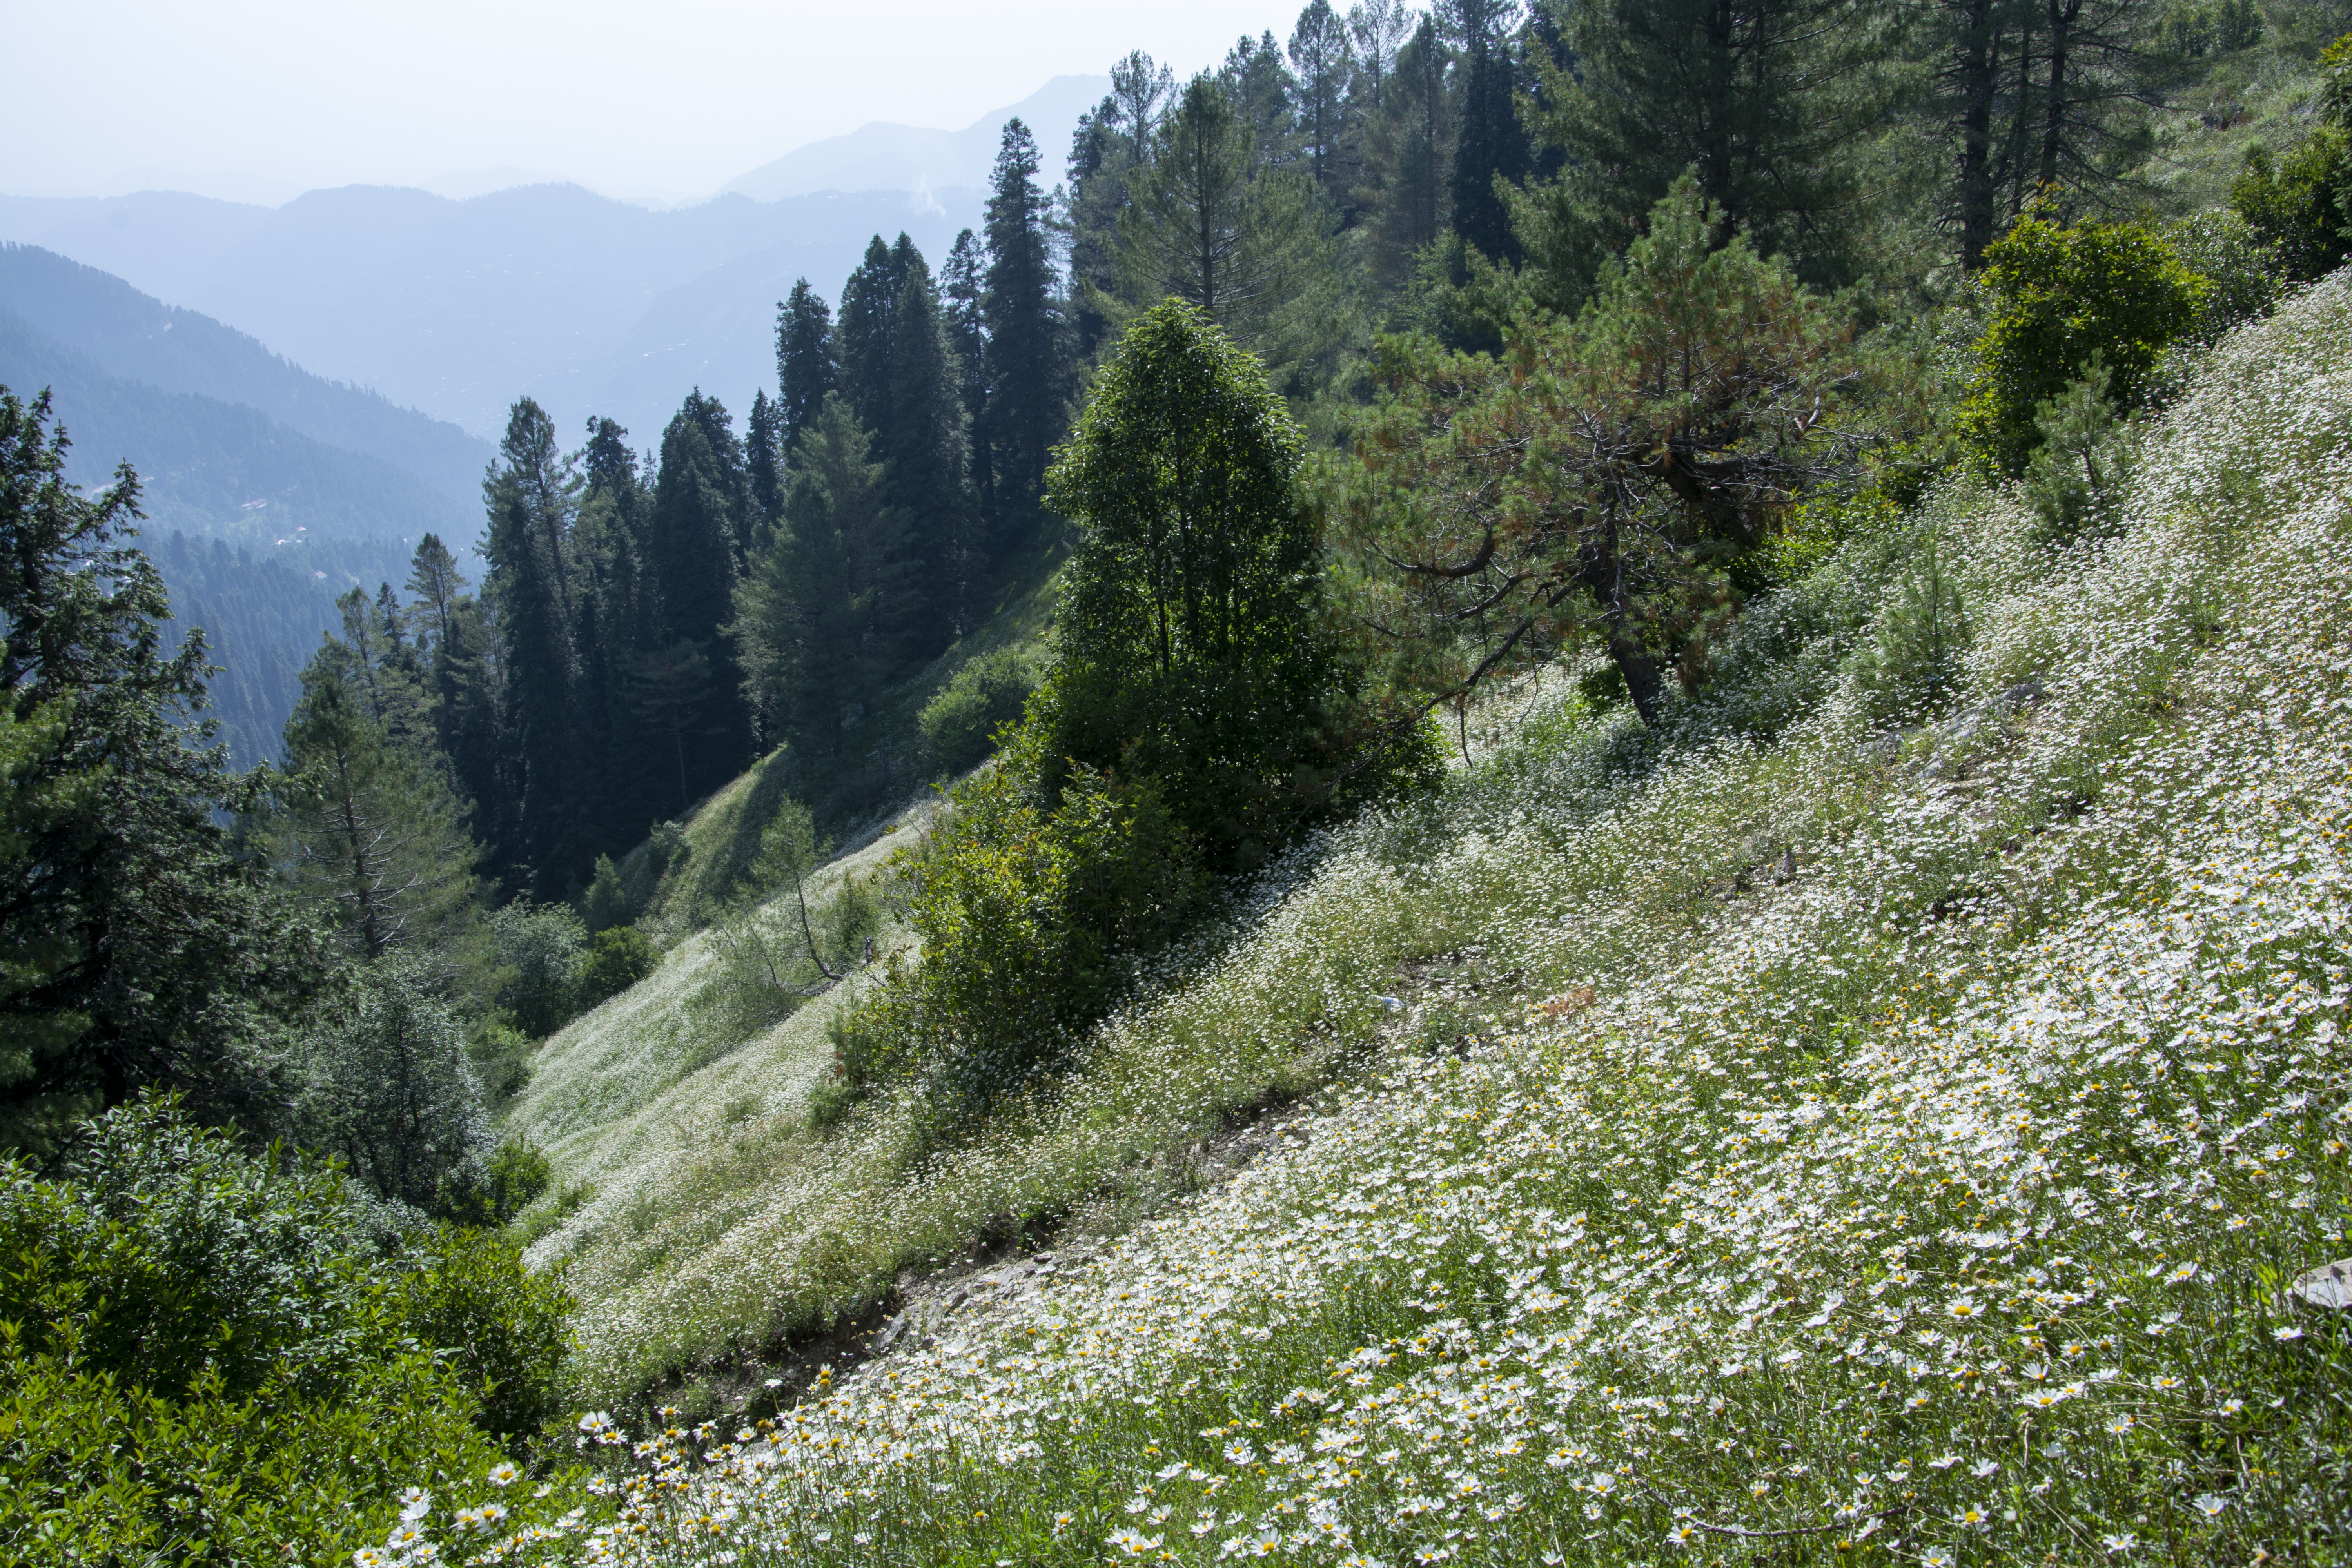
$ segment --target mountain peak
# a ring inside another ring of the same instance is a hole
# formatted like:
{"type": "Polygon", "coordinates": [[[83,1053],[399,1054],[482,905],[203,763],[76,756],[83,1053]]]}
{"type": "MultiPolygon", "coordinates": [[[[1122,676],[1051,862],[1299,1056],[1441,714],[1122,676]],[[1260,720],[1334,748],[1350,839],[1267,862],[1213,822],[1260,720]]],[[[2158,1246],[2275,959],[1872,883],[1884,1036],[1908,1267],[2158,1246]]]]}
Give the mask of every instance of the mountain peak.
{"type": "Polygon", "coordinates": [[[727,184],[719,194],[740,194],[762,202],[826,191],[934,191],[955,187],[985,187],[1007,119],[1021,118],[1035,136],[1047,168],[1058,167],[1078,120],[1109,90],[1108,76],[1056,76],[1026,100],[984,114],[962,130],[929,129],[882,121],[871,121],[848,133],[808,143],[727,184]]]}

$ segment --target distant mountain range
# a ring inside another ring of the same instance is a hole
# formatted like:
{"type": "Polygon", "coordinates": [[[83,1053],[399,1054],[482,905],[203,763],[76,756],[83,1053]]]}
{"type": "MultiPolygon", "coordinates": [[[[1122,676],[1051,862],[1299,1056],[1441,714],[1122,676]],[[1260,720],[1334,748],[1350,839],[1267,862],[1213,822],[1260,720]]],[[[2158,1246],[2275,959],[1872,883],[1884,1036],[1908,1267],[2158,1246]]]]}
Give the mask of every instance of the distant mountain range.
{"type": "MultiPolygon", "coordinates": [[[[877,125],[803,148],[735,181],[727,192],[698,206],[656,211],[568,185],[527,185],[457,202],[414,189],[364,185],[311,192],[275,209],[156,191],[105,199],[0,197],[0,239],[37,246],[107,272],[163,300],[213,317],[318,374],[359,385],[495,440],[516,396],[537,397],[567,437],[578,437],[591,415],[611,415],[648,448],[690,388],[718,395],[740,417],[757,388],[774,385],[772,324],[777,301],[803,276],[831,300],[873,237],[907,233],[937,267],[960,229],[981,222],[984,184],[1005,119],[1021,115],[1038,137],[1046,184],[1059,178],[1077,115],[1108,88],[1104,78],[1059,78],[1031,98],[954,132],[877,125]]],[[[14,282],[0,279],[0,303],[13,303],[14,282]]]]}
{"type": "Polygon", "coordinates": [[[720,194],[739,194],[763,202],[824,191],[900,190],[908,192],[987,185],[1007,120],[1021,118],[1038,143],[1045,184],[1054,184],[1065,165],[1078,119],[1096,106],[1109,90],[1109,78],[1101,76],[1056,77],[1029,99],[985,115],[959,132],[872,121],[852,132],[807,144],[728,184],[720,194]]]}
{"type": "Polygon", "coordinates": [[[67,476],[84,489],[102,487],[128,461],[141,479],[142,546],[163,571],[177,632],[203,626],[211,659],[223,669],[212,687],[213,707],[235,762],[245,766],[275,757],[305,661],[339,618],[332,601],[347,589],[404,582],[416,539],[436,531],[465,557],[481,530],[480,479],[493,450],[488,443],[370,394],[312,376],[210,318],[165,306],[113,278],[42,250],[0,247],[0,384],[26,399],[47,388],[68,440],[67,476]]]}

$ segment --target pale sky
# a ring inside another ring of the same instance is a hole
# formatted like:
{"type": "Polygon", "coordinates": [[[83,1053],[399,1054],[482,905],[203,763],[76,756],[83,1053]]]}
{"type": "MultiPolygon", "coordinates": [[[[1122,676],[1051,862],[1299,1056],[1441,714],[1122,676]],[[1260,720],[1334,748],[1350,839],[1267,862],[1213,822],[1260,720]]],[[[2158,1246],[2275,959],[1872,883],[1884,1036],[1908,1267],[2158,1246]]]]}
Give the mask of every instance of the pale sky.
{"type": "Polygon", "coordinates": [[[612,196],[694,199],[801,144],[877,121],[953,129],[1029,95],[1055,75],[1098,73],[1138,47],[1184,73],[1215,62],[1241,32],[1288,34],[1301,0],[1189,0],[1180,5],[1083,0],[981,5],[947,0],[674,0],[621,5],[614,0],[0,0],[0,194],[105,196],[152,187],[275,203],[308,188],[359,183],[427,184],[460,171],[505,170],[569,179],[612,196]]]}

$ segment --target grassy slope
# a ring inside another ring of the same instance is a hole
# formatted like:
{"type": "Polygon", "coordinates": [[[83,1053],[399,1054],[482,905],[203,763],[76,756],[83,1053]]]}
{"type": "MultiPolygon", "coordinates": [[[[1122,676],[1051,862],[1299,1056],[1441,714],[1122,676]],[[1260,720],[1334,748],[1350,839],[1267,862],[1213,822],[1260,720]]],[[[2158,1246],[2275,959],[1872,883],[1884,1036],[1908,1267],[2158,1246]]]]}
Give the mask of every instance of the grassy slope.
{"type": "MultiPolygon", "coordinates": [[[[825,994],[752,1039],[736,1039],[716,1018],[709,1000],[722,967],[706,923],[756,854],[760,834],[788,791],[806,786],[778,751],[700,805],[682,829],[686,851],[660,872],[641,922],[670,945],[656,975],[569,1025],[534,1052],[530,1082],[508,1113],[508,1126],[549,1149],[560,1179],[528,1223],[540,1237],[535,1259],[571,1258],[576,1285],[594,1296],[618,1296],[673,1258],[698,1257],[727,1235],[772,1183],[811,1151],[804,1106],[831,1058],[824,1029],[849,990],[825,994]]],[[[921,786],[916,715],[964,661],[1006,646],[1042,655],[1051,619],[1061,547],[1042,541],[1007,569],[1008,586],[987,619],[920,673],[885,695],[858,732],[915,801],[894,809],[851,806],[827,825],[847,840],[811,890],[820,899],[842,878],[872,876],[932,809],[921,786]]],[[[656,881],[646,848],[632,854],[624,875],[656,881]]],[[[772,925],[787,916],[772,904],[761,918],[772,925]]]]}
{"type": "MultiPolygon", "coordinates": [[[[1741,626],[1715,698],[1648,761],[1624,728],[1563,716],[1457,780],[1441,801],[1329,837],[1275,873],[1230,930],[1166,964],[1156,994],[1112,1023],[1069,1091],[971,1150],[898,1170],[889,1108],[777,1157],[697,1254],[673,1247],[612,1294],[583,1247],[585,1373],[613,1388],[697,1342],[792,1326],[876,1289],[887,1267],[992,1215],[1061,1213],[1275,1085],[1337,1079],[1306,1151],[1272,1155],[988,1322],[866,1366],[785,1425],[776,1466],[719,1464],[727,1547],[857,1561],[1023,1562],[1365,1552],[1383,1562],[1652,1561],[1678,1552],[1782,1562],[2320,1559],[2347,1510],[2342,1331],[2276,1303],[2283,1280],[2344,1250],[2347,883],[2352,774],[2352,280],[2341,275],[2233,342],[2152,439],[2122,540],[2053,561],[2030,548],[2011,500],[1956,490],[1928,509],[1976,611],[1968,700],[1946,722],[1890,738],[1866,723],[1851,668],[1914,542],[1863,540],[1741,626]],[[1523,997],[1424,983],[1402,1026],[1382,1003],[1415,959],[1472,948],[1523,997]]],[[[722,1135],[647,1178],[665,1214],[758,1151],[722,1135]]],[[[719,1499],[696,1488],[649,1515],[651,1550],[719,1499]]]]}

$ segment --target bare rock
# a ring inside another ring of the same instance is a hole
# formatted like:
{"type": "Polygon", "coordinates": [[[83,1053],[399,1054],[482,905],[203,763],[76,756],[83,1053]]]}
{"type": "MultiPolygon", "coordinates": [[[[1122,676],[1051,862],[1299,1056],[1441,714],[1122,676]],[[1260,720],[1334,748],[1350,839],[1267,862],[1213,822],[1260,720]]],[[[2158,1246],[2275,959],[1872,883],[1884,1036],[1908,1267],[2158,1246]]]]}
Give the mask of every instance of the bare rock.
{"type": "Polygon", "coordinates": [[[2287,1297],[2294,1303],[2328,1310],[2352,1310],[2352,1258],[2334,1262],[2301,1275],[2288,1287],[2287,1297]]]}

